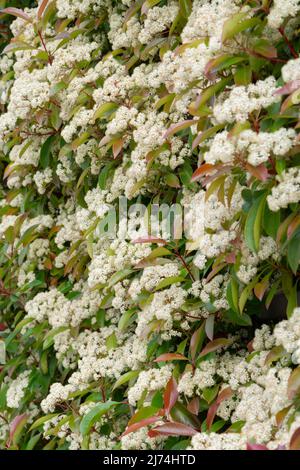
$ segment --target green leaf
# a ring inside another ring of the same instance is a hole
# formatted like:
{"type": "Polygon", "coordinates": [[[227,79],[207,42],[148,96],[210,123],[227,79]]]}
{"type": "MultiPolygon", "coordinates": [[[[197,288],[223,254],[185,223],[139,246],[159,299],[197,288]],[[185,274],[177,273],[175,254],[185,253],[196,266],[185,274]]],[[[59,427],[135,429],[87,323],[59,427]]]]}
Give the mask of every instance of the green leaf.
{"type": "Polygon", "coordinates": [[[130,420],[128,424],[129,425],[133,425],[131,424],[137,423],[143,420],[153,416],[157,413],[158,409],[155,407],[151,405],[152,406],[148,406],[140,408],[133,416],[130,420]]]}
{"type": "Polygon", "coordinates": [[[52,330],[48,333],[46,335],[43,344],[43,350],[45,350],[51,346],[54,342],[54,337],[58,334],[70,329],[66,326],[60,326],[62,327],[58,327],[52,330]]]}
{"type": "Polygon", "coordinates": [[[274,362],[277,361],[285,355],[287,354],[284,348],[280,345],[281,346],[276,346],[271,349],[266,358],[265,363],[268,367],[269,366],[274,362]]]}
{"type": "Polygon", "coordinates": [[[261,23],[260,19],[256,17],[248,19],[245,19],[248,13],[237,13],[227,20],[225,22],[223,26],[222,39],[222,43],[232,38],[239,33],[245,30],[253,27],[261,23]]]}
{"type": "Polygon", "coordinates": [[[114,331],[110,336],[106,338],[106,347],[108,351],[112,350],[117,348],[118,344],[117,339],[114,331]]]}
{"type": "Polygon", "coordinates": [[[84,436],[86,436],[97,421],[99,421],[101,417],[109,411],[115,406],[119,404],[119,402],[113,401],[107,401],[107,402],[96,405],[92,410],[85,415],[81,421],[80,426],[80,433],[84,436]]]}
{"type": "Polygon", "coordinates": [[[59,416],[59,413],[51,413],[53,414],[48,414],[39,418],[35,421],[34,422],[29,429],[29,432],[37,428],[45,423],[51,419],[57,416],[59,416]]]}
{"type": "Polygon", "coordinates": [[[239,294],[239,285],[237,281],[232,277],[229,283],[228,283],[226,295],[228,303],[231,309],[236,312],[239,312],[238,302],[239,294]]]}
{"type": "Polygon", "coordinates": [[[135,307],[124,312],[121,317],[118,324],[118,329],[123,332],[124,331],[128,328],[127,327],[131,325],[136,318],[137,317],[136,312],[137,314],[137,308],[135,307]]]}
{"type": "Polygon", "coordinates": [[[298,273],[297,272],[300,260],[300,232],[296,233],[291,240],[288,245],[288,255],[287,253],[288,262],[294,274],[298,273]]]}
{"type": "Polygon", "coordinates": [[[113,387],[113,390],[130,381],[135,378],[139,375],[140,371],[130,371],[119,377],[119,378],[115,383],[113,387]]]}
{"type": "Polygon", "coordinates": [[[173,420],[179,423],[195,428],[199,428],[200,424],[198,418],[185,407],[182,403],[178,402],[173,406],[173,407],[170,413],[171,416],[173,420]]]}
{"type": "Polygon", "coordinates": [[[183,17],[187,19],[190,16],[192,8],[192,1],[190,0],[179,0],[180,12],[180,13],[183,17]]]}
{"type": "Polygon", "coordinates": [[[100,106],[96,111],[94,115],[94,120],[106,118],[116,111],[119,106],[115,103],[111,102],[112,103],[105,103],[100,106]]]}
{"type": "Polygon", "coordinates": [[[171,285],[185,281],[185,278],[184,278],[180,276],[173,276],[166,278],[159,282],[159,283],[154,290],[157,291],[165,288],[171,285]]]}
{"type": "Polygon", "coordinates": [[[251,83],[252,74],[251,67],[247,65],[237,66],[235,73],[234,74],[234,81],[237,86],[245,86],[251,83]]]}
{"type": "Polygon", "coordinates": [[[266,201],[267,194],[265,193],[256,198],[247,216],[244,233],[247,245],[251,251],[256,252],[259,250],[259,246],[261,231],[261,227],[262,219],[266,201]]]}
{"type": "Polygon", "coordinates": [[[281,219],[281,215],[280,211],[274,212],[269,209],[268,204],[266,204],[264,212],[263,221],[263,228],[265,232],[275,240],[276,240],[277,233],[280,225],[281,219]]]}
{"type": "Polygon", "coordinates": [[[56,136],[54,135],[49,137],[48,137],[42,146],[40,152],[40,164],[43,169],[46,169],[49,165],[50,161],[51,149],[56,139],[56,136]]]}
{"type": "Polygon", "coordinates": [[[247,301],[253,289],[259,278],[257,275],[244,289],[241,294],[239,300],[239,310],[241,314],[242,314],[247,301]]]}
{"type": "Polygon", "coordinates": [[[175,174],[170,173],[165,177],[165,181],[167,185],[173,188],[180,188],[180,182],[178,178],[175,174]]]}
{"type": "Polygon", "coordinates": [[[287,296],[288,303],[287,305],[287,309],[286,313],[288,319],[289,318],[292,316],[294,310],[298,305],[298,291],[297,284],[295,284],[291,289],[288,295],[287,296]]]}

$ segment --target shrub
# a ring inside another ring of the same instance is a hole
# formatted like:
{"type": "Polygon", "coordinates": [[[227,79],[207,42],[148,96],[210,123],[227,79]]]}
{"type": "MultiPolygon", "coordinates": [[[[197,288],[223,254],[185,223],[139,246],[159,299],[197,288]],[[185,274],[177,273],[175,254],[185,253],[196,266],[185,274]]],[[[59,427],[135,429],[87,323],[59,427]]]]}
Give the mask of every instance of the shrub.
{"type": "Polygon", "coordinates": [[[299,2],[294,0],[210,0],[133,0],[43,1],[38,4],[11,5],[2,10],[3,24],[10,25],[12,39],[4,35],[5,44],[0,61],[1,79],[0,152],[2,179],[0,213],[0,337],[6,356],[0,375],[0,448],[16,449],[194,449],[299,448],[300,340],[299,278],[300,244],[300,174],[299,119],[300,85],[299,2]],[[152,209],[165,207],[161,230],[155,230],[152,209]],[[181,235],[181,216],[173,208],[184,210],[184,230],[181,235]],[[127,219],[123,217],[124,206],[129,210],[127,219]],[[168,222],[175,228],[170,237],[168,222]]]}

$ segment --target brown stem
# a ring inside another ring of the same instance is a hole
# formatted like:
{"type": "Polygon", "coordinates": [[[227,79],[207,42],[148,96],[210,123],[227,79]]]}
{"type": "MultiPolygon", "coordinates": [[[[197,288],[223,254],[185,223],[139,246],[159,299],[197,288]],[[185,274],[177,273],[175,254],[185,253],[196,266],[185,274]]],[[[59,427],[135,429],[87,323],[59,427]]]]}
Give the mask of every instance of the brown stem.
{"type": "Polygon", "coordinates": [[[298,54],[291,43],[286,35],[283,27],[279,27],[278,30],[282,36],[291,53],[294,58],[298,58],[299,56],[298,54]]]}
{"type": "Polygon", "coordinates": [[[52,57],[50,53],[48,51],[42,35],[40,30],[39,32],[38,30],[38,34],[40,39],[45,52],[47,53],[48,57],[48,61],[51,66],[52,64],[52,57]]]}
{"type": "Polygon", "coordinates": [[[195,281],[195,279],[191,271],[186,262],[180,253],[176,250],[175,252],[175,256],[180,260],[183,265],[187,270],[192,280],[195,281]]]}

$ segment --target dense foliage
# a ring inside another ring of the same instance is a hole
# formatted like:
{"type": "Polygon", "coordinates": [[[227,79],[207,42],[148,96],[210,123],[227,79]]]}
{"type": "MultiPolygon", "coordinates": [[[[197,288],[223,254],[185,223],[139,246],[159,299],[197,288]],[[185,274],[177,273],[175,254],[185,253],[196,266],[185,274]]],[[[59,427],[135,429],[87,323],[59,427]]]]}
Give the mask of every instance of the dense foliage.
{"type": "Polygon", "coordinates": [[[300,222],[300,149],[299,136],[300,73],[299,0],[42,0],[39,5],[28,2],[1,3],[1,61],[0,169],[2,178],[0,208],[0,339],[3,363],[0,375],[0,449],[253,449],[300,448],[300,313],[299,302],[300,222]],[[147,231],[152,219],[146,217],[154,205],[166,204],[168,216],[173,203],[185,209],[185,231],[177,237],[169,237],[165,226],[159,234],[147,231]],[[122,219],[120,197],[130,210],[127,222],[122,219]],[[105,229],[116,216],[118,228],[113,235],[105,229]],[[137,202],[147,208],[140,218],[136,210],[137,202]]]}

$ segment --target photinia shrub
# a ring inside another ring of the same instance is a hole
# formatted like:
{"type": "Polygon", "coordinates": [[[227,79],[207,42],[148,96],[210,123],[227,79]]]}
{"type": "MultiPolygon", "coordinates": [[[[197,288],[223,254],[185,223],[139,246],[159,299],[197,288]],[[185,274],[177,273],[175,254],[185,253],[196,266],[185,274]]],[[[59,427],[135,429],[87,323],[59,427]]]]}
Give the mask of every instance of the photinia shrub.
{"type": "Polygon", "coordinates": [[[300,448],[300,269],[300,146],[299,131],[300,79],[299,0],[87,0],[44,0],[4,4],[0,14],[0,108],[0,363],[0,448],[27,450],[120,449],[267,450],[300,448]]]}

